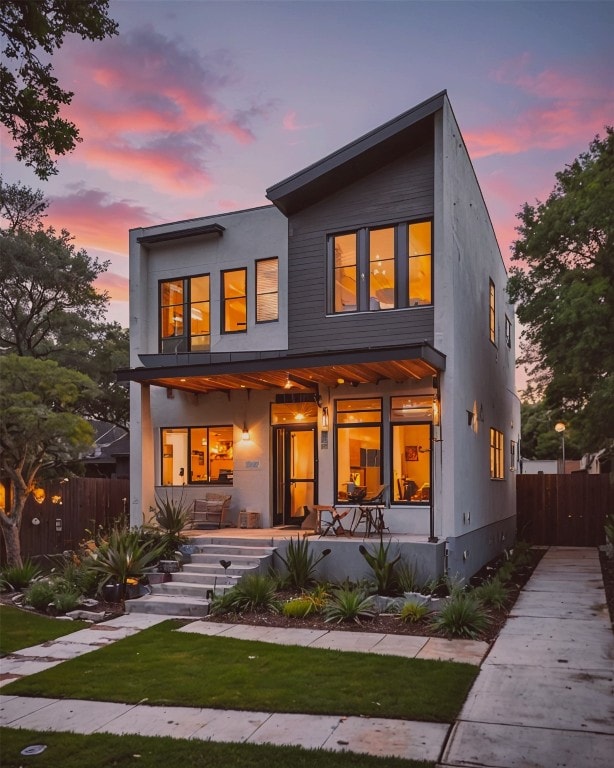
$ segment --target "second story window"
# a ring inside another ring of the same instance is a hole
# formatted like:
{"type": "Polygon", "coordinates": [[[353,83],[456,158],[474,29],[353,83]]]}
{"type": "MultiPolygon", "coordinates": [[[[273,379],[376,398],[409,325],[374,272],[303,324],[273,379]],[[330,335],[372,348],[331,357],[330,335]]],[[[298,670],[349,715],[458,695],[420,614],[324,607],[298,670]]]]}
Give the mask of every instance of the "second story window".
{"type": "Polygon", "coordinates": [[[512,327],[510,319],[506,315],[505,320],[505,334],[506,346],[511,349],[512,345],[512,327]]]}
{"type": "Polygon", "coordinates": [[[272,258],[256,261],[256,323],[275,321],[279,319],[279,296],[278,273],[278,258],[272,258]]]}
{"type": "Polygon", "coordinates": [[[231,270],[222,272],[222,333],[233,333],[246,332],[247,328],[247,283],[246,268],[231,270]]]}
{"type": "Polygon", "coordinates": [[[192,277],[161,281],[160,286],[160,351],[167,352],[207,351],[210,347],[210,284],[208,274],[192,277]]]}
{"type": "Polygon", "coordinates": [[[502,432],[494,428],[490,428],[490,475],[491,479],[504,479],[504,437],[502,432]]]}
{"type": "Polygon", "coordinates": [[[496,344],[496,307],[495,286],[493,281],[489,279],[489,335],[490,341],[494,344],[496,344]]]}
{"type": "Polygon", "coordinates": [[[432,305],[432,221],[422,221],[377,228],[363,228],[351,233],[334,235],[329,238],[329,261],[333,278],[330,301],[333,313],[360,311],[364,312],[432,305]]]}

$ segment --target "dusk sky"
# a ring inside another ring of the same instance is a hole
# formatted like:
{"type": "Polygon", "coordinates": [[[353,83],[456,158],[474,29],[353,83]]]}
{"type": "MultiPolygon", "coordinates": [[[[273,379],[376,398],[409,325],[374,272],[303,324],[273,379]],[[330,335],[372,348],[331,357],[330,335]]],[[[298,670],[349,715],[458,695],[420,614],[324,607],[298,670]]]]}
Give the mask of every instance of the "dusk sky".
{"type": "Polygon", "coordinates": [[[119,35],[98,43],[71,38],[52,60],[61,85],[76,93],[67,115],[78,125],[84,142],[59,162],[59,174],[44,184],[15,159],[6,132],[2,131],[2,173],[6,183],[20,181],[43,192],[50,202],[47,223],[70,230],[78,247],[112,264],[98,285],[112,295],[110,318],[128,325],[128,229],[267,204],[265,189],[446,88],[466,142],[507,264],[517,213],[525,201],[545,200],[554,185],[554,174],[588,148],[589,142],[614,120],[614,2],[489,2],[345,1],[333,2],[166,0],[119,0],[110,3],[110,14],[119,24],[119,35]]]}

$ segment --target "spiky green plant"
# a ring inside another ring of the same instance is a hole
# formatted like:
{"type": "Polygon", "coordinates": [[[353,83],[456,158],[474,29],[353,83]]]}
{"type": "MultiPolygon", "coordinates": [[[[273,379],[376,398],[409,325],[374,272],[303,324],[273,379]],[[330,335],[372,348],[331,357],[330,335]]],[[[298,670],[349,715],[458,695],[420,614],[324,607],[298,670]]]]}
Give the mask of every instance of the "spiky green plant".
{"type": "Polygon", "coordinates": [[[507,605],[510,595],[510,589],[499,577],[494,577],[474,589],[473,593],[484,605],[498,609],[502,609],[507,605]]]}
{"type": "Polygon", "coordinates": [[[120,601],[125,600],[126,584],[128,578],[141,578],[147,566],[159,559],[162,550],[162,545],[154,545],[139,542],[139,530],[126,531],[114,528],[109,535],[108,541],[100,546],[87,562],[87,567],[93,571],[100,577],[99,586],[99,592],[106,584],[114,582],[120,585],[120,601]]]}
{"type": "Polygon", "coordinates": [[[76,609],[81,602],[81,596],[78,590],[71,589],[56,592],[52,601],[54,606],[58,613],[64,613],[76,609]]]}
{"type": "Polygon", "coordinates": [[[289,585],[298,589],[305,589],[316,581],[316,570],[319,563],[332,552],[329,548],[325,549],[317,556],[311,551],[307,537],[300,538],[297,535],[296,544],[291,536],[286,552],[286,557],[276,552],[286,567],[288,573],[286,580],[289,585]]]}
{"type": "Polygon", "coordinates": [[[375,615],[372,606],[372,598],[362,591],[344,587],[340,587],[333,590],[324,610],[325,621],[339,623],[343,621],[354,621],[359,624],[361,618],[371,618],[375,615]]]}
{"type": "Polygon", "coordinates": [[[243,611],[266,610],[273,612],[279,612],[279,605],[276,595],[276,582],[268,576],[263,574],[247,574],[229,592],[229,599],[234,609],[239,612],[243,611]]]}
{"type": "Polygon", "coordinates": [[[2,578],[10,590],[20,590],[26,588],[30,583],[39,578],[41,574],[41,568],[29,559],[25,559],[21,566],[10,566],[2,569],[2,578]]]}
{"type": "Polygon", "coordinates": [[[416,623],[423,619],[430,613],[430,609],[426,603],[412,600],[407,600],[402,606],[398,617],[405,623],[416,623]]]}
{"type": "Polygon", "coordinates": [[[490,616],[478,598],[473,593],[459,592],[451,596],[440,612],[432,620],[432,625],[435,630],[443,632],[448,638],[466,638],[477,639],[490,627],[490,616]]]}
{"type": "Polygon", "coordinates": [[[359,550],[374,573],[378,593],[382,595],[393,595],[399,593],[399,585],[395,570],[395,566],[400,559],[401,555],[399,554],[391,560],[389,556],[390,541],[385,546],[381,537],[378,547],[371,552],[363,545],[359,545],[359,550]]]}
{"type": "Polygon", "coordinates": [[[401,592],[415,592],[419,591],[419,586],[416,569],[414,565],[402,560],[396,565],[396,577],[399,588],[401,592]]]}

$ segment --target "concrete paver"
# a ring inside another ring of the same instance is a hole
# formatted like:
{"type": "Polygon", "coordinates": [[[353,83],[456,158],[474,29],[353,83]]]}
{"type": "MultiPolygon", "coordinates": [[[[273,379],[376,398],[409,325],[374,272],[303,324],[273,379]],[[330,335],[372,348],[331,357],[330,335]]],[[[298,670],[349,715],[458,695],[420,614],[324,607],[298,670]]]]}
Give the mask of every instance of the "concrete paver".
{"type": "Polygon", "coordinates": [[[249,743],[301,746],[310,749],[315,749],[321,747],[338,727],[340,720],[338,716],[310,716],[307,721],[303,714],[274,714],[260,725],[248,739],[249,743]]]}

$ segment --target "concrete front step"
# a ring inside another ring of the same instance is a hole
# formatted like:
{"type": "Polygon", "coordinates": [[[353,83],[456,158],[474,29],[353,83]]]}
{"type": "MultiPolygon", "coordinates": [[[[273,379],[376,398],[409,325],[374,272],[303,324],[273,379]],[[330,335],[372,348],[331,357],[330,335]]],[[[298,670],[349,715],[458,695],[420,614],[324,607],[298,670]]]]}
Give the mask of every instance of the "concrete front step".
{"type": "Polygon", "coordinates": [[[173,579],[173,581],[171,581],[151,586],[151,595],[173,595],[192,596],[206,598],[208,593],[212,593],[221,594],[231,589],[236,582],[228,582],[223,584],[216,581],[192,583],[173,579]]]}
{"type": "Polygon", "coordinates": [[[240,555],[228,553],[225,558],[223,554],[196,553],[191,555],[190,564],[214,565],[220,567],[220,560],[224,560],[232,565],[240,565],[245,567],[256,568],[260,567],[263,561],[268,559],[270,555],[265,555],[258,557],[251,555],[240,555]]]}
{"type": "Polygon", "coordinates": [[[244,544],[225,544],[217,543],[198,544],[198,552],[204,554],[213,554],[226,559],[232,559],[232,555],[259,557],[270,555],[275,551],[276,547],[268,546],[244,544]]]}
{"type": "Polygon", "coordinates": [[[175,595],[151,595],[125,601],[125,613],[142,613],[160,615],[188,617],[203,617],[209,614],[210,601],[204,598],[175,595]]]}
{"type": "Polygon", "coordinates": [[[184,569],[173,578],[173,581],[178,581],[202,584],[205,583],[230,584],[234,585],[244,574],[251,571],[237,570],[239,572],[231,572],[230,568],[226,574],[222,568],[215,570],[188,570],[186,565],[184,569]]]}

